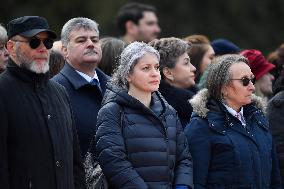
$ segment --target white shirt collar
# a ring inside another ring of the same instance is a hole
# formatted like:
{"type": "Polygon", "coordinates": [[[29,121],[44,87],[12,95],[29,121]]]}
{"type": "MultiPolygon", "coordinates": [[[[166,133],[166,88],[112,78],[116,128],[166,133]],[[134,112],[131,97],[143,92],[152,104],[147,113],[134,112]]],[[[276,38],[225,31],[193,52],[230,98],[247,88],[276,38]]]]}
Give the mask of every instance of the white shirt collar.
{"type": "Polygon", "coordinates": [[[246,124],[243,114],[243,108],[242,106],[240,112],[235,111],[234,109],[230,107],[223,103],[223,104],[229,113],[235,117],[237,117],[241,122],[244,127],[246,124]],[[239,115],[241,116],[236,116],[239,115]]]}
{"type": "Polygon", "coordinates": [[[94,75],[95,76],[91,77],[84,73],[77,70],[75,71],[80,75],[86,80],[90,83],[93,79],[97,79],[99,81],[96,71],[94,69],[94,75]]]}

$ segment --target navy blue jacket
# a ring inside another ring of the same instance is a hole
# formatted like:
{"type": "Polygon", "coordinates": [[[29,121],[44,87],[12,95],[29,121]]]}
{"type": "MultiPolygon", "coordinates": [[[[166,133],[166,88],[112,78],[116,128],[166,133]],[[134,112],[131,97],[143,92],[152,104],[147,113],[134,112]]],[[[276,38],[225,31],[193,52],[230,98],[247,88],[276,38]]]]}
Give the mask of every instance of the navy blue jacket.
{"type": "Polygon", "coordinates": [[[88,81],[85,80],[82,76],[77,73],[75,69],[66,62],[63,68],[60,73],[53,77],[52,80],[56,81],[65,87],[70,97],[71,104],[74,112],[75,121],[79,140],[80,145],[83,157],[85,155],[89,147],[92,136],[95,134],[95,128],[97,119],[97,115],[100,108],[103,95],[106,89],[106,83],[109,77],[103,73],[100,69],[95,69],[98,76],[102,93],[96,86],[90,85],[88,81]]]}
{"type": "Polygon", "coordinates": [[[190,123],[186,126],[185,131],[189,144],[191,153],[193,158],[194,176],[194,181],[195,189],[225,189],[229,188],[260,189],[275,189],[281,188],[281,183],[277,157],[271,134],[269,130],[268,122],[260,109],[256,107],[254,103],[244,106],[244,115],[246,122],[246,128],[243,127],[238,119],[231,115],[221,103],[208,97],[208,92],[205,88],[197,94],[191,101],[194,112],[190,123]]]}
{"type": "Polygon", "coordinates": [[[148,188],[157,189],[172,189],[174,185],[178,184],[192,186],[192,170],[191,157],[188,151],[188,145],[175,110],[165,101],[159,92],[153,93],[150,108],[145,107],[141,102],[127,94],[127,91],[118,88],[110,85],[104,97],[102,109],[99,111],[97,124],[98,128],[96,135],[96,147],[98,160],[106,177],[113,188],[120,189],[132,188],[139,189],[144,189],[148,188]]]}

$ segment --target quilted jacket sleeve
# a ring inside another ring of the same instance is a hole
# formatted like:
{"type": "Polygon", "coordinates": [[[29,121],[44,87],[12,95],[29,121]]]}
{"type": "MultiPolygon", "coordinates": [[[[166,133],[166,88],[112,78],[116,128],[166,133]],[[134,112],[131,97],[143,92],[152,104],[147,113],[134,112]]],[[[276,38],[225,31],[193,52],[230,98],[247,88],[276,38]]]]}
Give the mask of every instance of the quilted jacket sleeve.
{"type": "Polygon", "coordinates": [[[175,184],[178,185],[183,185],[190,186],[192,189],[193,187],[193,175],[192,158],[188,148],[188,144],[181,125],[179,120],[177,119],[177,165],[175,169],[175,184]]]}
{"type": "Polygon", "coordinates": [[[115,188],[125,189],[128,188],[144,189],[148,188],[147,184],[144,181],[139,175],[133,168],[131,163],[127,159],[127,155],[123,137],[122,134],[120,125],[121,121],[121,116],[119,105],[112,103],[108,103],[102,107],[98,114],[97,126],[97,130],[95,139],[96,143],[96,156],[109,183],[115,188]]]}

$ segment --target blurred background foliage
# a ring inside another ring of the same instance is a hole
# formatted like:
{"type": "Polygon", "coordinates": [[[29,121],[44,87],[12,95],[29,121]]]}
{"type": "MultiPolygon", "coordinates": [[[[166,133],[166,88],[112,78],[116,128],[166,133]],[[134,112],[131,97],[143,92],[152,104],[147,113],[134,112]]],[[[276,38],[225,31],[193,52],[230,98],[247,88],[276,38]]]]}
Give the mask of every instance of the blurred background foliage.
{"type": "MultiPolygon", "coordinates": [[[[173,36],[181,38],[193,34],[203,34],[209,37],[210,40],[223,37],[229,39],[242,48],[255,48],[261,50],[265,55],[279,46],[284,40],[284,0],[174,0],[136,0],[136,2],[148,3],[157,7],[159,21],[162,31],[160,37],[166,37],[173,36]]],[[[100,25],[100,36],[114,36],[118,37],[118,32],[116,28],[116,15],[120,6],[127,2],[133,2],[129,0],[56,0],[38,1],[40,0],[8,0],[0,6],[1,16],[0,22],[6,25],[8,21],[14,18],[25,15],[37,15],[46,17],[52,29],[59,34],[62,26],[66,21],[73,17],[83,16],[96,20],[100,25]]]]}

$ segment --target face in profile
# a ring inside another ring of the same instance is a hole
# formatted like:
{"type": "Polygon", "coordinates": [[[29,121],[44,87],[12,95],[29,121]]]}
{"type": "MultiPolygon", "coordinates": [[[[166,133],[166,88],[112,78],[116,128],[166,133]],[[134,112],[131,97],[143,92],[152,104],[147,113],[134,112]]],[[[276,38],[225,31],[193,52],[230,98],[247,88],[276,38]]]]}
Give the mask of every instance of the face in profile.
{"type": "Polygon", "coordinates": [[[139,41],[149,42],[157,38],[161,30],[158,24],[158,19],[154,12],[146,11],[143,13],[144,17],[139,20],[138,27],[138,35],[139,41]]]}
{"type": "Polygon", "coordinates": [[[268,96],[272,95],[273,94],[272,85],[272,81],[274,80],[274,76],[268,72],[269,73],[267,73],[261,77],[256,81],[256,88],[258,88],[258,89],[263,95],[268,96]]]}
{"type": "Polygon", "coordinates": [[[229,71],[231,74],[231,78],[227,86],[223,87],[223,91],[222,92],[224,95],[225,101],[227,105],[236,110],[240,110],[238,109],[243,106],[251,103],[252,99],[252,95],[255,89],[254,85],[251,81],[254,77],[253,73],[252,73],[250,68],[247,64],[243,63],[235,63],[230,67],[229,71]]]}
{"type": "Polygon", "coordinates": [[[215,53],[211,45],[208,45],[208,49],[205,53],[202,59],[200,66],[200,73],[203,73],[209,64],[211,64],[212,61],[214,57],[215,53]]]}
{"type": "Polygon", "coordinates": [[[183,88],[186,89],[192,87],[194,84],[195,86],[195,74],[196,68],[190,63],[190,59],[187,53],[185,53],[178,57],[178,58],[174,68],[165,68],[166,70],[166,72],[164,72],[165,77],[167,78],[166,80],[172,85],[179,88],[183,88]]]}
{"type": "Polygon", "coordinates": [[[1,71],[1,70],[5,70],[6,66],[8,62],[8,59],[9,55],[4,43],[2,45],[0,42],[0,73],[1,71]]]}
{"type": "Polygon", "coordinates": [[[158,90],[161,78],[159,70],[159,63],[158,59],[155,54],[150,53],[146,53],[143,57],[139,59],[137,63],[134,67],[132,71],[130,73],[127,78],[127,80],[129,84],[129,92],[133,94],[149,94],[153,92],[158,90]]]}

